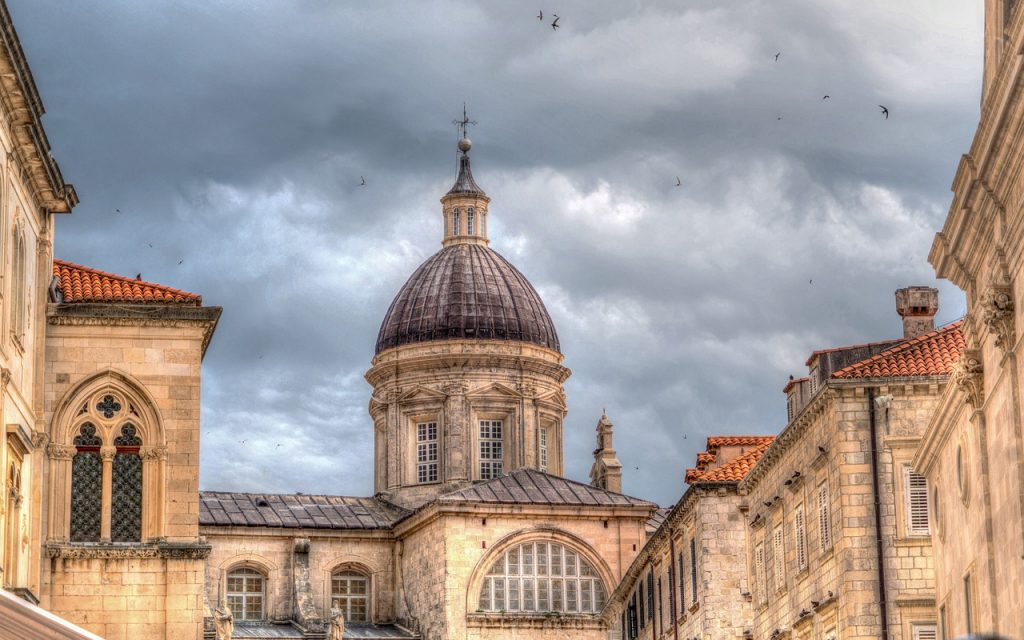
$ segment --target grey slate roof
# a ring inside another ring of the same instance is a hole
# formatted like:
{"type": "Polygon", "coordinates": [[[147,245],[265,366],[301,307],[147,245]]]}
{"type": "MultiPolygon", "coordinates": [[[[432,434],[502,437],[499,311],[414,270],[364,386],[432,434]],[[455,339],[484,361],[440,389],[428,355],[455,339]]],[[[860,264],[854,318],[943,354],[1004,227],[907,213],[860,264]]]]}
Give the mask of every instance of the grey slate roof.
{"type": "MultiPolygon", "coordinates": [[[[232,639],[247,638],[273,638],[279,640],[301,640],[306,637],[301,630],[291,624],[277,624],[267,622],[252,624],[239,623],[234,627],[232,639]]],[[[371,640],[416,639],[421,637],[397,625],[387,624],[377,625],[371,624],[347,623],[344,635],[345,639],[371,640]]]]}
{"type": "Polygon", "coordinates": [[[357,497],[287,494],[261,494],[205,491],[200,493],[200,525],[336,529],[387,529],[410,512],[401,507],[373,497],[357,497]]]}
{"type": "Polygon", "coordinates": [[[645,527],[648,536],[652,535],[664,522],[672,508],[658,508],[648,520],[645,527]]]}
{"type": "Polygon", "coordinates": [[[605,490],[531,469],[519,469],[501,477],[476,484],[470,487],[442,495],[436,500],[441,503],[470,502],[500,504],[532,504],[588,506],[656,506],[651,502],[605,490]]]}
{"type": "Polygon", "coordinates": [[[486,195],[482,188],[476,183],[472,175],[469,157],[467,153],[461,153],[459,159],[459,171],[455,183],[446,195],[464,194],[481,195],[486,195]]]}

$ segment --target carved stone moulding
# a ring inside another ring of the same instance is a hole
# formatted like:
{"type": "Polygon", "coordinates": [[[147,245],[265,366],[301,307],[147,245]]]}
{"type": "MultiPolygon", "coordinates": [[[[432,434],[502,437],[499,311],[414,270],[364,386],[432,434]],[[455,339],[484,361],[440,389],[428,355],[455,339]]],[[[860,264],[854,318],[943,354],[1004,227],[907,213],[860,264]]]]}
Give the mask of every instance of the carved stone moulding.
{"type": "Polygon", "coordinates": [[[965,396],[965,400],[973,409],[978,410],[983,406],[984,398],[983,368],[980,350],[974,349],[966,349],[960,359],[951,367],[950,379],[965,396]]]}
{"type": "Polygon", "coordinates": [[[82,560],[93,559],[128,559],[151,558],[204,560],[209,556],[212,547],[208,544],[190,543],[184,544],[172,543],[138,544],[129,545],[125,544],[86,543],[72,544],[51,542],[46,545],[47,556],[52,559],[82,560]]]}
{"type": "Polygon", "coordinates": [[[1014,315],[1015,305],[1012,295],[1012,289],[1006,285],[996,285],[989,288],[982,296],[979,301],[979,312],[982,323],[994,337],[996,346],[1005,353],[1015,345],[1015,326],[1014,315]]]}

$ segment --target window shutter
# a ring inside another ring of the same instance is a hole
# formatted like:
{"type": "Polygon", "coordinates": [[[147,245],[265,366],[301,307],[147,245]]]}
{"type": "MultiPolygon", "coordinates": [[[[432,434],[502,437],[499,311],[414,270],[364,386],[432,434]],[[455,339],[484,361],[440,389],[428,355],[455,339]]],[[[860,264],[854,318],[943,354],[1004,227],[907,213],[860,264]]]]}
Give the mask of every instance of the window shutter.
{"type": "Polygon", "coordinates": [[[829,509],[829,494],[827,480],[819,485],[818,491],[819,535],[820,545],[822,551],[826,551],[832,546],[831,531],[831,523],[829,509]]]}
{"type": "Polygon", "coordinates": [[[654,581],[653,572],[649,572],[647,578],[647,619],[650,623],[654,618],[654,581]]]}
{"type": "Polygon", "coordinates": [[[765,576],[765,564],[763,543],[758,543],[755,549],[755,577],[757,590],[758,602],[763,604],[767,599],[767,592],[765,576]]]}
{"type": "Polygon", "coordinates": [[[796,542],[796,551],[798,567],[801,571],[807,567],[806,531],[803,504],[796,506],[794,521],[796,542]]]}
{"type": "Polygon", "coordinates": [[[784,585],[784,567],[785,561],[784,557],[783,536],[783,532],[781,524],[775,526],[773,537],[773,556],[774,578],[774,585],[776,590],[781,590],[784,585]]]}
{"type": "Polygon", "coordinates": [[[937,640],[937,628],[935,624],[922,624],[913,626],[913,640],[937,640]]]}
{"type": "Polygon", "coordinates": [[[930,531],[928,495],[928,487],[926,477],[915,472],[908,466],[905,469],[905,482],[907,501],[907,529],[909,535],[928,535],[930,531]]]}

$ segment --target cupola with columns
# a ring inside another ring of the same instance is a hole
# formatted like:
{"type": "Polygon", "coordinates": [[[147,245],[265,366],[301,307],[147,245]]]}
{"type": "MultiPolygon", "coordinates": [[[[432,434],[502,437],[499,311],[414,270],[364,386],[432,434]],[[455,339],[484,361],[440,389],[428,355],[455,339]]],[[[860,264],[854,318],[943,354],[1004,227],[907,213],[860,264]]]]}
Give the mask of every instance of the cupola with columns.
{"type": "Polygon", "coordinates": [[[522,273],[488,245],[487,229],[489,198],[472,176],[469,154],[471,144],[464,129],[471,123],[465,114],[459,124],[458,171],[454,186],[441,198],[444,228],[441,249],[420,265],[396,295],[380,327],[375,356],[366,378],[374,389],[369,408],[375,427],[375,491],[404,506],[418,506],[439,495],[525,467],[558,475],[563,472],[562,425],[567,411],[563,384],[571,372],[564,366],[554,325],[539,295],[522,273]]]}

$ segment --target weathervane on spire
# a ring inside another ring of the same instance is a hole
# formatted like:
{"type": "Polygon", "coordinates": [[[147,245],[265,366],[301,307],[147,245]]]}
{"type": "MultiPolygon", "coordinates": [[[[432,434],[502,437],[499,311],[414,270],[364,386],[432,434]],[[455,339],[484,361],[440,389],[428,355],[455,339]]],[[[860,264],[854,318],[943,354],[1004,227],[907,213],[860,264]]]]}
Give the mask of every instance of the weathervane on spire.
{"type": "Polygon", "coordinates": [[[452,121],[452,124],[456,125],[460,133],[460,138],[459,147],[464,153],[467,152],[470,146],[470,142],[468,138],[468,126],[477,124],[475,120],[470,120],[468,116],[465,102],[464,101],[463,116],[461,120],[457,119],[452,121]]]}

